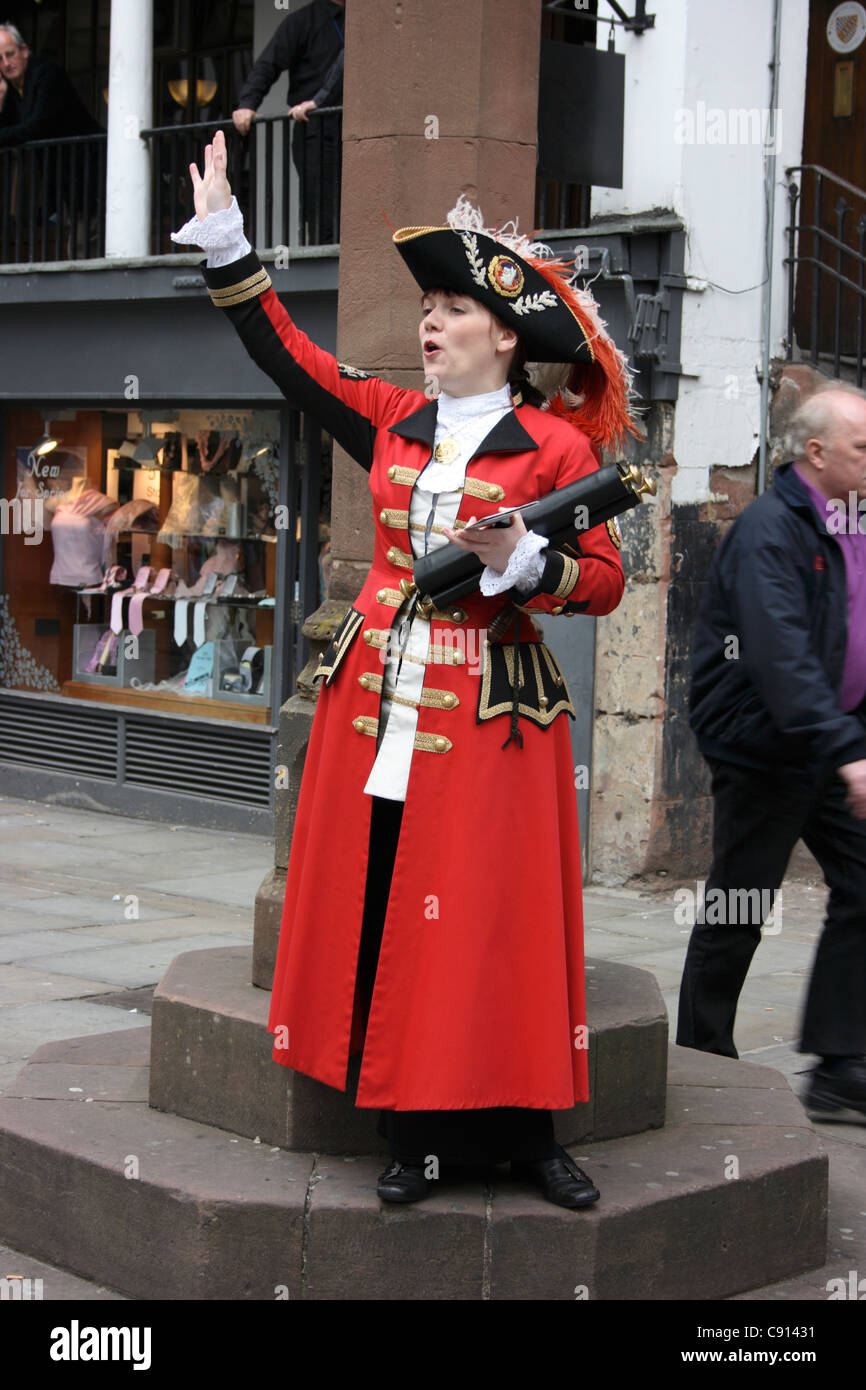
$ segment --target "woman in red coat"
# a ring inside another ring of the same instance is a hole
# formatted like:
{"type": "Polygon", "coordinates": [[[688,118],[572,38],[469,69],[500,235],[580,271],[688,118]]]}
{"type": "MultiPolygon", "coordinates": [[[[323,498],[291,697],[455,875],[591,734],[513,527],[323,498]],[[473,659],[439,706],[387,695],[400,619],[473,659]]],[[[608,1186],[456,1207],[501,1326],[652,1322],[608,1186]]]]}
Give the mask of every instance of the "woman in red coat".
{"type": "Polygon", "coordinates": [[[585,296],[523,238],[492,236],[462,199],[445,228],[405,228],[393,238],[422,291],[419,338],[425,373],[440,389],[433,401],[336,362],[294,326],[248,242],[225,176],[225,141],[219,132],[206,151],[204,178],[191,166],[198,215],[175,237],[210,250],[205,277],[215,303],[227,311],[248,350],[294,405],[312,414],[369,473],[376,529],[372,569],[325,656],[295,822],[269,1023],[276,1061],[345,1091],[349,1055],[363,1051],[356,1106],[378,1108],[393,1160],[378,1182],[383,1201],[413,1201],[428,1194],[439,1163],[511,1159],[512,1171],[559,1205],[577,1208],[598,1200],[594,1183],[554,1140],[551,1112],[588,1099],[579,840],[568,714],[574,712],[558,663],[541,641],[531,614],[607,614],[619,603],[624,586],[615,525],[575,533],[573,544],[556,552],[521,522],[462,535],[470,521],[542,497],[598,468],[597,447],[616,444],[629,429],[626,368],[585,296]],[[424,604],[411,579],[415,558],[448,542],[476,553],[485,563],[479,589],[445,612],[424,604]],[[547,404],[521,369],[526,360],[565,363],[569,386],[547,404]]]}

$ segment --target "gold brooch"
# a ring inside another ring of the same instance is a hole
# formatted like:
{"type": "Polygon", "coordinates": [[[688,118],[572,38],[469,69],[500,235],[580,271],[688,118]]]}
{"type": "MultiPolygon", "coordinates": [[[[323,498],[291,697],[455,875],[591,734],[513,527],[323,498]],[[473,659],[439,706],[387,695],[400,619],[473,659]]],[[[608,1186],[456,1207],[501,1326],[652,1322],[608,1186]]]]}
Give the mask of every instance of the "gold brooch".
{"type": "Polygon", "coordinates": [[[488,277],[493,288],[500,294],[506,297],[511,298],[518,296],[522,291],[524,284],[524,275],[519,265],[512,258],[496,254],[492,259],[488,267],[488,277]]]}

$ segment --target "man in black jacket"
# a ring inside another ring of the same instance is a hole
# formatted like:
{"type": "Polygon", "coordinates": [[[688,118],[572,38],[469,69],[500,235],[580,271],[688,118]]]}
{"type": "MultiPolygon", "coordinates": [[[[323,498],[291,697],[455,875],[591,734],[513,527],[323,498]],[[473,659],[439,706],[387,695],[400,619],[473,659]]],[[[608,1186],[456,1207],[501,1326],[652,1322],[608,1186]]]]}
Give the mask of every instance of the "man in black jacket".
{"type": "Polygon", "coordinates": [[[816,1118],[850,1110],[866,1116],[866,394],[833,382],[810,397],[791,419],[788,461],[775,471],[772,488],[749,506],[726,533],[714,562],[696,629],[690,721],[711,771],[714,802],[713,861],[702,907],[690,940],[681,987],[677,1043],[736,1058],[733,1028],[739,994],[793,848],[801,837],[820,863],[830,890],[826,922],[814,959],[799,1050],[820,1056],[805,1100],[816,1118]]]}
{"type": "Polygon", "coordinates": [[[293,159],[300,178],[302,242],[317,244],[336,242],[339,236],[338,199],[339,195],[341,122],[334,117],[309,121],[308,112],[315,107],[342,103],[342,54],[344,42],[345,0],[316,0],[291,14],[282,22],[248,74],[231,117],[238,132],[247,135],[259,105],[282,72],[289,71],[288,114],[295,119],[292,142],[293,159]]]}

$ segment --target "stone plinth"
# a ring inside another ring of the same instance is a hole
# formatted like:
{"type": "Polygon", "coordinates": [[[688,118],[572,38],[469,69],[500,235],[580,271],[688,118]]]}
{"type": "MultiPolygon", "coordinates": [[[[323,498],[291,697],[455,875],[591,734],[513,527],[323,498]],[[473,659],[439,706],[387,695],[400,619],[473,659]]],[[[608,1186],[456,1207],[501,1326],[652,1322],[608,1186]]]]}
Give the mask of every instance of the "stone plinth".
{"type": "MultiPolygon", "coordinates": [[[[270,995],[250,984],[250,948],[232,947],[185,953],[175,959],[155,992],[153,1003],[150,1103],[156,1108],[287,1148],[340,1154],[388,1152],[376,1129],[378,1111],[354,1108],[360,1057],[350,1061],[348,1090],[344,1093],[272,1062],[273,1039],[266,1029],[270,995]]],[[[587,1013],[589,1025],[590,1102],[555,1114],[557,1138],[565,1144],[588,1138],[611,1138],[661,1125],[664,1121],[667,1016],[656,981],[649,972],[618,963],[589,960],[587,972],[587,1013]]]]}

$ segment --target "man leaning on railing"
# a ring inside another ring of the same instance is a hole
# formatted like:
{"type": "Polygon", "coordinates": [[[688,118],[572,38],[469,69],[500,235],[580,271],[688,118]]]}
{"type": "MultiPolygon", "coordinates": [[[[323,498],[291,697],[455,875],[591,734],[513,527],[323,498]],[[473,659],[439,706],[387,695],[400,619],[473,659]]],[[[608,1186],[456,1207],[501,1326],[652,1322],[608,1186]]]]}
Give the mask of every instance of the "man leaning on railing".
{"type": "Polygon", "coordinates": [[[0,148],[48,138],[101,133],[103,128],[87,112],[64,69],[49,58],[33,56],[16,27],[8,22],[0,25],[0,148]]]}
{"type": "Polygon", "coordinates": [[[290,72],[287,97],[288,115],[296,121],[292,142],[292,156],[300,179],[301,241],[305,244],[331,244],[339,238],[339,175],[341,130],[336,115],[309,121],[309,112],[342,103],[345,0],[317,0],[285,18],[247,75],[231,118],[240,135],[248,134],[260,104],[281,73],[290,72]]]}

